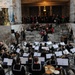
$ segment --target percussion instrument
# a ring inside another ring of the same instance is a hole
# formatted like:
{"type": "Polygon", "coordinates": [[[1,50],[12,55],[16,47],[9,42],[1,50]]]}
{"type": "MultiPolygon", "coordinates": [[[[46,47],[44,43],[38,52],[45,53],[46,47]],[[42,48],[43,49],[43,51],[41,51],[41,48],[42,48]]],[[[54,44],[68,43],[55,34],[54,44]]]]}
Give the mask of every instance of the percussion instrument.
{"type": "Polygon", "coordinates": [[[51,65],[46,65],[45,68],[45,72],[46,74],[50,74],[55,73],[53,74],[58,74],[61,73],[57,70],[55,70],[55,68],[51,65]]]}

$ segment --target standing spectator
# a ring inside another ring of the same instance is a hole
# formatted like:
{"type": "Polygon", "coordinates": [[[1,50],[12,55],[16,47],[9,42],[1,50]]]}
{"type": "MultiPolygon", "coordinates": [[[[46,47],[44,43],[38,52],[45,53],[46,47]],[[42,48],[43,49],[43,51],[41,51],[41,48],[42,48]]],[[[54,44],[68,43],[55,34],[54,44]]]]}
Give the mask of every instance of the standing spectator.
{"type": "Polygon", "coordinates": [[[24,30],[22,30],[21,33],[22,40],[25,40],[25,37],[26,35],[24,30]]]}
{"type": "Polygon", "coordinates": [[[15,32],[15,37],[18,45],[19,42],[19,40],[20,34],[17,32],[15,32]]]}
{"type": "Polygon", "coordinates": [[[46,31],[45,31],[42,37],[43,37],[43,41],[46,42],[48,41],[48,35],[46,31]]]}

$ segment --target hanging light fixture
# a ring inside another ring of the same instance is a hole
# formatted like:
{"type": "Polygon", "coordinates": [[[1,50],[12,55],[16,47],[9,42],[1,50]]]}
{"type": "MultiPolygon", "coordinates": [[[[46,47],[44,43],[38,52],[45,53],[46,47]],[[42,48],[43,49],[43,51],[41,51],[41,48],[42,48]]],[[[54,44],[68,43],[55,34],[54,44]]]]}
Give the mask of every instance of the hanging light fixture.
{"type": "Polygon", "coordinates": [[[46,8],[45,5],[43,11],[46,12],[46,8]]]}

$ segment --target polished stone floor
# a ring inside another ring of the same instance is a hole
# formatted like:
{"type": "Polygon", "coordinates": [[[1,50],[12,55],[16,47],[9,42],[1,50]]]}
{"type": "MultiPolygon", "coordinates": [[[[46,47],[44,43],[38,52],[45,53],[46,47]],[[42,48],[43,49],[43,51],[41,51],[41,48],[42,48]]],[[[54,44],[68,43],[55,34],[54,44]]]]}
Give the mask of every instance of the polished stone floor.
{"type": "MultiPolygon", "coordinates": [[[[52,34],[48,34],[49,38],[48,40],[52,41],[53,42],[60,42],[61,38],[61,36],[65,34],[68,35],[68,30],[66,25],[65,24],[61,24],[58,26],[57,27],[54,23],[53,25],[54,29],[54,33],[52,34]]],[[[32,31],[26,31],[26,41],[31,41],[29,42],[38,41],[42,41],[42,39],[39,33],[41,33],[39,31],[35,31],[31,32],[32,31]]]]}

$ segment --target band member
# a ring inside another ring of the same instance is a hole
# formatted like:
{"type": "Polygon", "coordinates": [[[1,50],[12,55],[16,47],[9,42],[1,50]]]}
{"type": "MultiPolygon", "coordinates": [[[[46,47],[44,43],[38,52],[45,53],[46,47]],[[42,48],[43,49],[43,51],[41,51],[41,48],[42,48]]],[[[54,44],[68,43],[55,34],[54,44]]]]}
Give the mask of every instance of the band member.
{"type": "Polygon", "coordinates": [[[25,69],[23,65],[21,65],[20,58],[18,58],[17,57],[16,62],[13,66],[12,69],[12,73],[15,75],[27,75],[25,73],[25,69]]]}
{"type": "Polygon", "coordinates": [[[4,68],[3,70],[1,63],[0,65],[0,75],[5,75],[4,68]]]}

